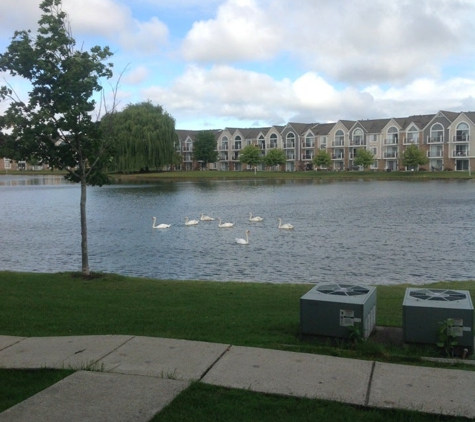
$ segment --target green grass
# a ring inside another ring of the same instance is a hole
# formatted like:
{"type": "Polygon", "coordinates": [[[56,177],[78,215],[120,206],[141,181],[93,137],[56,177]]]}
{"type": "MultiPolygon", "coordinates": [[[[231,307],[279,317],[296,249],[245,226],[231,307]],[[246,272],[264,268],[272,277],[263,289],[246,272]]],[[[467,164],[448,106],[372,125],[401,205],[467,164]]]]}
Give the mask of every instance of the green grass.
{"type": "Polygon", "coordinates": [[[176,171],[172,172],[143,173],[131,174],[112,174],[111,179],[117,182],[154,182],[162,180],[200,180],[215,179],[219,180],[226,179],[252,180],[256,179],[291,180],[299,179],[316,180],[353,180],[357,179],[380,180],[439,180],[462,179],[470,179],[475,177],[475,175],[469,175],[469,172],[459,171],[430,172],[426,171],[410,172],[398,171],[394,172],[372,171],[342,171],[338,172],[326,171],[279,172],[273,171],[260,171],[256,173],[252,171],[176,171]]]}
{"type": "MultiPolygon", "coordinates": [[[[282,284],[157,280],[101,274],[86,280],[77,274],[67,273],[48,274],[34,273],[0,272],[0,335],[25,336],[52,336],[122,334],[195,340],[369,359],[422,364],[418,357],[437,352],[430,346],[423,348],[414,346],[390,347],[369,341],[357,345],[347,342],[301,340],[299,336],[299,298],[312,287],[307,284],[282,284]]],[[[314,400],[281,397],[208,386],[196,382],[156,417],[156,421],[285,421],[301,421],[318,420],[323,422],[346,421],[460,421],[464,419],[438,417],[411,412],[364,409],[343,404],[314,400]]],[[[70,372],[45,370],[38,371],[0,370],[0,411],[30,396],[63,378],[70,372]]],[[[378,325],[401,326],[402,304],[406,285],[378,286],[378,325]]],[[[465,289],[475,295],[475,282],[438,283],[430,286],[437,288],[465,289]]]]}
{"type": "MultiPolygon", "coordinates": [[[[422,353],[432,355],[439,353],[430,346],[424,349],[414,346],[406,346],[402,348],[386,347],[369,342],[357,346],[352,343],[315,340],[301,340],[299,333],[299,298],[313,286],[306,284],[285,284],[158,280],[120,276],[112,274],[101,274],[96,278],[85,280],[78,275],[70,273],[45,274],[32,273],[0,272],[0,334],[16,336],[54,336],[120,334],[184,339],[342,356],[397,361],[403,357],[414,358],[422,353]]],[[[406,284],[377,287],[378,304],[377,325],[401,327],[402,323],[402,305],[406,284]]],[[[475,282],[459,282],[455,283],[439,283],[432,286],[449,288],[466,289],[475,295],[475,282]]]]}
{"type": "Polygon", "coordinates": [[[64,378],[74,372],[69,370],[55,370],[49,369],[27,370],[22,370],[0,369],[0,412],[1,412],[14,405],[41,391],[64,378]]]}
{"type": "Polygon", "coordinates": [[[152,419],[155,422],[200,422],[204,421],[223,422],[307,422],[311,421],[328,422],[438,422],[446,421],[457,422],[467,422],[467,418],[445,417],[408,411],[384,410],[356,407],[335,402],[261,394],[243,390],[238,390],[212,386],[199,383],[194,383],[177,397],[173,402],[152,419]]]}

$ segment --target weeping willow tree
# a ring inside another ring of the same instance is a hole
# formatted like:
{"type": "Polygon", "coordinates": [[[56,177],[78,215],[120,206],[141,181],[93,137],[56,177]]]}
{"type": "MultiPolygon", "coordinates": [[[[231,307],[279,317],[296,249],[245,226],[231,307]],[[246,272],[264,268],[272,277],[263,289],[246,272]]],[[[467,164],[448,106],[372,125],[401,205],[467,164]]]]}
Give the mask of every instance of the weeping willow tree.
{"type": "Polygon", "coordinates": [[[154,169],[158,170],[173,163],[177,138],[175,127],[175,121],[160,105],[153,105],[150,101],[128,105],[123,111],[105,115],[101,121],[101,129],[113,140],[115,148],[114,160],[110,170],[127,173],[154,169]]]}

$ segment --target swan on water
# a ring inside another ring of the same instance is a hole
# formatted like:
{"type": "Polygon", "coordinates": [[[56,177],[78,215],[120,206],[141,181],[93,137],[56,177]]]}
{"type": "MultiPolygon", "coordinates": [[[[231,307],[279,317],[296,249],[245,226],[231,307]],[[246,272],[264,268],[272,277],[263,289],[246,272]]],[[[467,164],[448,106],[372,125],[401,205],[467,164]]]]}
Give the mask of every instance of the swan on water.
{"type": "Polygon", "coordinates": [[[264,220],[262,217],[258,216],[252,217],[252,213],[249,213],[249,221],[254,222],[260,222],[264,220]]]}
{"type": "Polygon", "coordinates": [[[250,231],[248,230],[247,229],[245,233],[246,235],[246,239],[240,238],[236,238],[235,240],[237,244],[245,245],[249,245],[249,235],[250,231]]]}
{"type": "Polygon", "coordinates": [[[219,221],[218,226],[220,228],[230,228],[234,226],[234,223],[227,222],[225,223],[220,222],[222,221],[221,218],[218,218],[219,221]]]}
{"type": "Polygon", "coordinates": [[[185,217],[185,225],[187,226],[191,226],[196,225],[200,222],[197,220],[189,220],[189,218],[187,217],[185,217]]]}
{"type": "Polygon", "coordinates": [[[200,220],[203,221],[213,221],[216,219],[209,216],[205,215],[202,212],[201,215],[200,220]]]}
{"type": "Polygon", "coordinates": [[[282,221],[281,218],[278,218],[279,222],[279,224],[278,228],[281,229],[285,229],[289,230],[294,228],[295,227],[291,224],[287,223],[282,225],[282,221]]]}
{"type": "Polygon", "coordinates": [[[156,224],[156,217],[152,217],[153,221],[152,227],[155,229],[163,229],[168,228],[172,225],[170,224],[156,224]]]}

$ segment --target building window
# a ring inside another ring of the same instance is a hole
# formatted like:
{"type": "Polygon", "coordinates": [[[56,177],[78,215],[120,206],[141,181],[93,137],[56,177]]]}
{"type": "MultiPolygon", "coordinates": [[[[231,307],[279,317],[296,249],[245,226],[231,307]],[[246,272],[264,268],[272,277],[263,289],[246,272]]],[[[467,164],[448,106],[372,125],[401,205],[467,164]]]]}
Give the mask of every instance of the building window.
{"type": "Polygon", "coordinates": [[[358,146],[363,145],[364,145],[364,138],[363,131],[360,129],[358,128],[354,130],[352,136],[352,145],[358,146]]]}
{"type": "Polygon", "coordinates": [[[412,126],[408,129],[407,134],[406,143],[411,144],[418,144],[419,132],[419,131],[414,125],[410,125],[412,126]]]}
{"type": "Polygon", "coordinates": [[[468,142],[469,140],[469,128],[467,124],[465,123],[460,123],[457,127],[456,132],[456,136],[455,141],[458,142],[468,142]]]}
{"type": "Polygon", "coordinates": [[[443,142],[444,140],[444,129],[442,125],[438,123],[436,123],[431,127],[430,134],[430,142],[443,142]]]}

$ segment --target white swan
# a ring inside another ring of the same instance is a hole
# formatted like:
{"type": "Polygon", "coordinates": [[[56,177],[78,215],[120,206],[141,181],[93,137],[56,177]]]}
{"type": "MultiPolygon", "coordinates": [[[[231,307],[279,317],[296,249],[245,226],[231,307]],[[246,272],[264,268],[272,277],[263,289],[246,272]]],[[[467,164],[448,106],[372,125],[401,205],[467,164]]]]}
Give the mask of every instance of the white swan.
{"type": "Polygon", "coordinates": [[[200,220],[203,221],[213,221],[216,219],[209,216],[207,216],[202,213],[201,214],[200,220]]]}
{"type": "Polygon", "coordinates": [[[170,224],[156,224],[156,217],[152,217],[153,221],[152,228],[157,229],[163,229],[168,228],[172,225],[170,224]]]}
{"type": "Polygon", "coordinates": [[[222,223],[221,220],[222,222],[221,218],[218,218],[219,221],[218,226],[220,228],[230,228],[234,226],[234,223],[226,222],[228,223],[222,223]]]}
{"type": "Polygon", "coordinates": [[[252,213],[249,213],[249,221],[254,222],[260,222],[264,220],[263,218],[258,216],[252,217],[252,213]]]}
{"type": "Polygon", "coordinates": [[[245,245],[249,245],[249,235],[250,231],[248,230],[246,230],[246,239],[240,238],[236,238],[235,240],[237,244],[245,245]]]}
{"type": "Polygon", "coordinates": [[[278,228],[281,229],[285,229],[289,230],[294,228],[295,227],[291,224],[287,223],[282,225],[282,221],[281,218],[278,218],[279,222],[279,224],[278,228]]]}
{"type": "Polygon", "coordinates": [[[196,225],[200,222],[197,220],[189,220],[189,218],[187,217],[185,217],[185,225],[187,226],[191,226],[196,225]]]}

